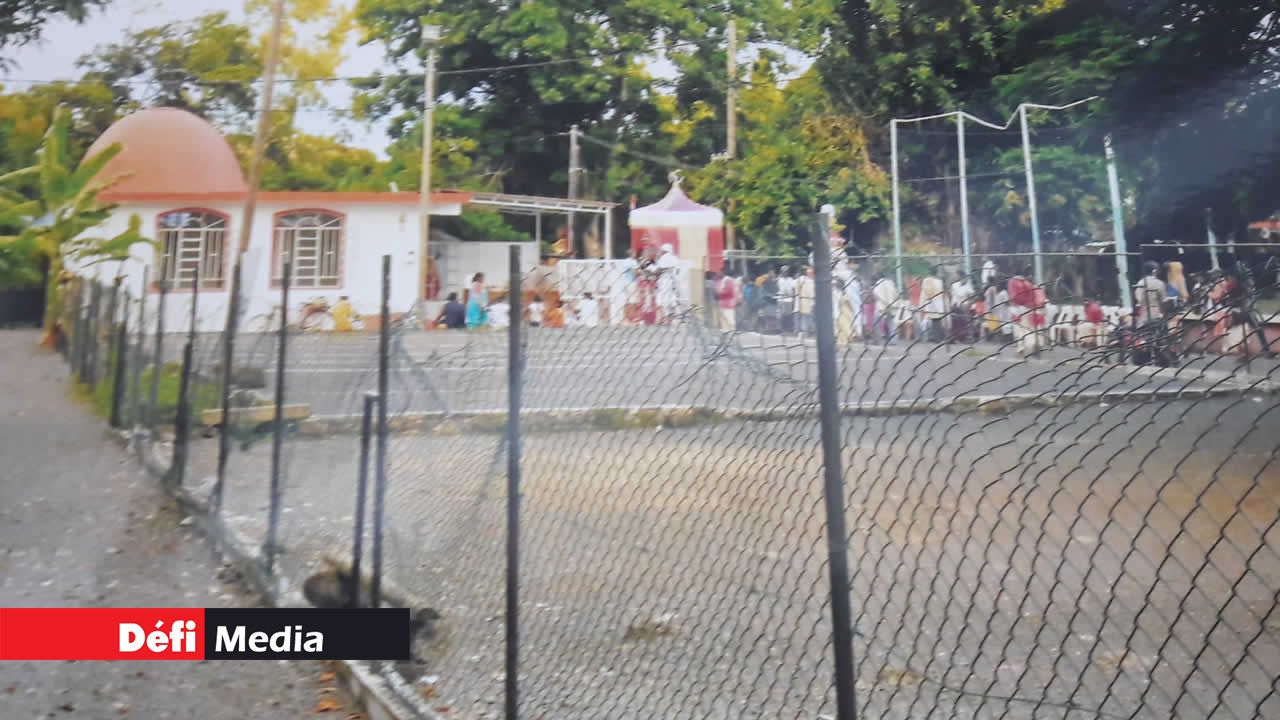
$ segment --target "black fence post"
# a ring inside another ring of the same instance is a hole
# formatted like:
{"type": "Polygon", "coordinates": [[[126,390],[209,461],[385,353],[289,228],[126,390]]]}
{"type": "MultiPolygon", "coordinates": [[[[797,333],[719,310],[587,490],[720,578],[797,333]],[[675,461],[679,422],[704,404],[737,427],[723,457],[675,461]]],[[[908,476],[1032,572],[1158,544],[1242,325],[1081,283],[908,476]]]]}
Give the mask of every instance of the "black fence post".
{"type": "Polygon", "coordinates": [[[507,481],[506,593],[505,644],[505,718],[515,720],[518,716],[519,606],[519,572],[521,449],[520,420],[523,362],[522,334],[523,298],[521,291],[520,246],[512,245],[509,249],[509,289],[510,321],[508,331],[508,354],[507,481]]]}
{"type": "Polygon", "coordinates": [[[374,392],[367,392],[364,397],[360,442],[360,449],[356,496],[355,518],[353,538],[351,574],[348,600],[350,607],[356,608],[360,606],[359,594],[363,547],[364,519],[366,512],[366,501],[368,481],[368,470],[374,408],[378,401],[378,395],[374,392]]]}
{"type": "Polygon", "coordinates": [[[115,362],[110,415],[110,427],[115,428],[121,428],[124,424],[122,415],[124,395],[126,389],[129,349],[128,324],[128,295],[126,292],[124,305],[125,309],[118,327],[114,353],[115,362]]]}
{"type": "Polygon", "coordinates": [[[852,720],[857,716],[856,675],[852,640],[853,634],[848,561],[848,540],[845,518],[845,502],[841,450],[841,412],[839,402],[836,356],[832,268],[826,216],[819,216],[817,225],[812,226],[815,279],[815,322],[819,384],[820,415],[824,473],[824,493],[829,564],[837,720],[852,720]]]}
{"type": "Polygon", "coordinates": [[[228,310],[224,334],[221,387],[221,411],[216,478],[211,501],[212,512],[215,516],[219,514],[223,498],[226,469],[229,458],[232,426],[230,422],[231,398],[233,375],[235,339],[238,327],[239,301],[241,278],[241,265],[238,257],[232,272],[228,310]]]}
{"type": "Polygon", "coordinates": [[[189,454],[189,447],[192,406],[190,395],[195,359],[198,299],[199,285],[201,280],[198,266],[192,271],[192,291],[190,309],[188,337],[183,349],[183,357],[174,427],[174,449],[170,471],[172,488],[183,487],[185,480],[185,472],[189,454]]]}
{"type": "Polygon", "coordinates": [[[115,343],[116,337],[116,315],[118,307],[119,293],[122,281],[122,277],[116,276],[113,281],[108,297],[105,328],[100,334],[106,349],[102,377],[106,379],[108,372],[114,378],[114,368],[111,363],[112,359],[111,350],[115,343]]]}
{"type": "Polygon", "coordinates": [[[184,344],[178,394],[174,422],[174,445],[170,468],[167,478],[170,486],[175,488],[183,486],[186,466],[189,418],[188,392],[190,384],[190,378],[193,368],[193,344],[189,341],[184,344]]]}
{"type": "Polygon", "coordinates": [[[139,413],[141,388],[142,368],[145,356],[144,344],[145,340],[145,324],[146,302],[148,284],[149,268],[144,266],[140,295],[138,300],[137,335],[137,341],[132,350],[132,376],[130,387],[129,424],[136,429],[140,424],[140,417],[139,413]]]}
{"type": "Polygon", "coordinates": [[[278,340],[271,464],[269,519],[266,538],[263,548],[266,572],[270,575],[273,571],[281,504],[282,484],[282,455],[284,426],[285,376],[288,339],[288,299],[293,266],[292,252],[284,260],[281,282],[281,314],[278,340]]]}
{"type": "Polygon", "coordinates": [[[146,423],[149,440],[153,440],[155,428],[159,413],[159,384],[163,369],[163,345],[165,330],[165,310],[168,285],[168,281],[162,276],[157,282],[159,294],[157,312],[156,333],[149,391],[149,399],[146,417],[146,423]]]}
{"type": "Polygon", "coordinates": [[[86,328],[86,354],[82,380],[87,383],[91,391],[96,389],[99,353],[102,288],[101,284],[95,280],[92,284],[90,306],[88,314],[88,324],[86,328]]]}
{"type": "Polygon", "coordinates": [[[70,367],[77,382],[83,382],[83,358],[86,351],[85,332],[87,305],[86,298],[87,286],[77,277],[74,295],[75,301],[72,319],[72,347],[70,355],[70,367]]]}
{"type": "Polygon", "coordinates": [[[381,576],[383,565],[383,530],[384,510],[387,480],[387,438],[388,428],[387,415],[389,375],[390,329],[390,255],[384,255],[382,260],[381,281],[382,285],[381,306],[381,319],[379,331],[378,410],[373,526],[372,551],[371,606],[377,608],[381,606],[381,576]]]}

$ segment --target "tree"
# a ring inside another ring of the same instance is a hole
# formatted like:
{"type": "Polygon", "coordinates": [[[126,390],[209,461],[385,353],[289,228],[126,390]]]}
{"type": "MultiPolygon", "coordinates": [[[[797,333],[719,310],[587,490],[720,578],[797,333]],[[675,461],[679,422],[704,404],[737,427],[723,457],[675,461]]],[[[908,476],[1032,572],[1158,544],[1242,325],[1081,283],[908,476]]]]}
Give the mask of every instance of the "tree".
{"type": "Polygon", "coordinates": [[[226,12],[214,12],[183,23],[171,23],[130,33],[122,42],[101,46],[83,57],[76,64],[85,71],[85,79],[95,81],[111,89],[118,109],[128,111],[144,107],[165,106],[185,109],[227,128],[247,124],[255,109],[256,93],[253,85],[263,70],[257,44],[246,25],[229,21],[226,12]]]}
{"type": "Polygon", "coordinates": [[[692,193],[701,200],[727,206],[729,200],[735,201],[728,217],[754,249],[774,254],[790,254],[802,251],[808,241],[796,228],[827,202],[838,208],[843,222],[865,222],[885,216],[888,203],[888,179],[882,169],[872,163],[860,120],[837,111],[812,72],[780,88],[775,84],[771,67],[767,60],[757,64],[750,87],[743,92],[742,102],[744,154],[736,160],[715,162],[690,176],[692,193]]]}
{"type": "Polygon", "coordinates": [[[418,132],[423,98],[421,36],[422,18],[445,29],[439,52],[441,107],[458,109],[457,113],[436,112],[437,142],[477,141],[466,179],[437,175],[432,182],[465,186],[472,182],[510,193],[563,195],[567,187],[568,129],[577,123],[585,136],[581,151],[585,174],[580,178],[584,196],[616,200],[632,195],[652,197],[665,191],[667,173],[675,166],[704,164],[724,145],[724,35],[727,17],[736,16],[743,41],[781,38],[775,28],[795,29],[787,20],[795,5],[808,11],[817,1],[741,0],[732,3],[692,4],[662,0],[646,3],[620,3],[601,0],[537,1],[500,5],[477,0],[443,3],[436,0],[360,0],[356,10],[369,42],[380,41],[402,76],[361,84],[360,108],[368,117],[389,118],[395,140],[418,132]],[[679,71],[673,82],[656,79],[648,68],[658,57],[670,61],[679,71]]]}
{"type": "MultiPolygon", "coordinates": [[[[45,24],[52,20],[64,17],[79,23],[84,21],[91,9],[105,5],[108,0],[0,0],[0,51],[17,46],[21,46],[40,39],[45,24]]],[[[0,69],[8,64],[0,57],[0,69]]]]}
{"type": "Polygon", "coordinates": [[[80,156],[117,118],[112,91],[102,84],[89,80],[34,85],[23,92],[0,94],[0,174],[33,165],[36,153],[42,143],[55,109],[61,105],[67,108],[71,116],[66,149],[71,156],[80,156]]]}
{"type": "Polygon", "coordinates": [[[120,144],[114,144],[73,167],[67,149],[72,117],[66,108],[57,108],[45,136],[35,165],[0,176],[0,225],[22,227],[17,235],[0,238],[0,245],[10,246],[14,251],[38,253],[49,264],[43,345],[52,344],[61,302],[57,281],[67,260],[90,264],[127,258],[134,243],[147,242],[141,233],[141,218],[134,213],[125,232],[110,238],[86,237],[84,233],[106,221],[115,207],[98,201],[98,193],[112,183],[97,177],[109,161],[122,150],[120,144]],[[34,198],[29,199],[13,188],[33,181],[38,191],[34,198]]]}

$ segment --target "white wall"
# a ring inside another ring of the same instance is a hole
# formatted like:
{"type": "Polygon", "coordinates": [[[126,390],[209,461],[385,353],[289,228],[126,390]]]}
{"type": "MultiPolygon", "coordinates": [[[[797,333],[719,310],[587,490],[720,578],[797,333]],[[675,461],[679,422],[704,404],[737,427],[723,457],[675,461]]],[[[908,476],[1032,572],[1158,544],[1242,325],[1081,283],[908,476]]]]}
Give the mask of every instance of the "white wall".
{"type": "MultiPolygon", "coordinates": [[[[288,305],[291,322],[297,320],[300,307],[321,296],[332,303],[345,294],[359,314],[374,315],[380,311],[382,256],[391,255],[391,307],[393,314],[408,311],[416,299],[419,276],[417,212],[413,206],[376,203],[330,205],[322,209],[345,213],[343,275],[341,288],[305,289],[291,288],[288,305]]],[[[241,324],[263,325],[281,304],[280,289],[270,286],[273,223],[276,212],[317,208],[273,202],[260,204],[256,211],[250,246],[244,258],[241,324]]],[[[483,272],[490,287],[507,287],[509,274],[508,243],[451,242],[448,248],[436,247],[432,253],[446,255],[441,297],[466,288],[475,272],[483,272]]],[[[202,332],[219,332],[225,327],[232,261],[239,241],[243,206],[239,203],[207,203],[199,206],[228,215],[226,282],[223,290],[200,290],[197,301],[197,323],[202,332]]],[[[157,278],[156,256],[151,246],[139,243],[133,247],[131,260],[79,268],[81,273],[109,280],[122,270],[123,285],[136,300],[143,291],[145,269],[151,268],[150,280],[157,278]]],[[[92,232],[109,238],[124,231],[133,212],[141,216],[143,234],[155,238],[159,214],[192,207],[189,203],[125,204],[104,224],[92,232]]],[[[184,331],[189,325],[192,297],[191,291],[170,291],[165,298],[165,331],[184,331]]],[[[535,242],[520,243],[521,267],[531,271],[539,263],[539,250],[535,242]]],[[[147,287],[148,327],[154,327],[159,294],[147,287]]]]}
{"type": "MultiPolygon", "coordinates": [[[[486,286],[505,289],[509,284],[509,248],[512,243],[486,242],[467,242],[455,241],[439,244],[447,247],[438,248],[439,253],[433,250],[432,254],[444,256],[441,264],[443,273],[441,299],[451,292],[461,293],[470,286],[472,277],[478,272],[484,273],[486,286]]],[[[520,247],[520,269],[526,274],[536,268],[539,262],[539,249],[536,242],[514,243],[520,247]]]]}
{"type": "MultiPolygon", "coordinates": [[[[291,321],[295,321],[302,304],[321,296],[333,303],[341,295],[347,296],[359,314],[371,315],[379,312],[382,255],[391,254],[391,312],[406,312],[417,298],[418,236],[417,214],[411,206],[372,203],[335,205],[323,208],[346,214],[342,288],[291,289],[288,304],[291,321]]],[[[242,323],[252,322],[274,311],[280,304],[280,289],[270,287],[273,217],[278,211],[316,209],[268,202],[256,209],[249,251],[245,255],[242,323]]],[[[226,286],[221,290],[201,290],[198,296],[197,315],[200,331],[217,332],[225,327],[232,261],[241,230],[242,204],[211,203],[200,206],[228,215],[226,286]]],[[[81,273],[109,281],[122,269],[125,287],[134,299],[143,291],[144,269],[151,268],[151,280],[156,278],[155,254],[150,245],[140,244],[133,247],[131,260],[78,268],[81,273]]],[[[131,204],[122,206],[110,220],[92,232],[109,238],[124,231],[133,212],[141,215],[143,234],[155,238],[157,215],[185,207],[181,204],[149,205],[131,204]]],[[[185,290],[168,292],[165,305],[165,327],[168,332],[188,328],[193,293],[185,290]]],[[[148,318],[156,317],[158,293],[147,288],[148,318]]]]}

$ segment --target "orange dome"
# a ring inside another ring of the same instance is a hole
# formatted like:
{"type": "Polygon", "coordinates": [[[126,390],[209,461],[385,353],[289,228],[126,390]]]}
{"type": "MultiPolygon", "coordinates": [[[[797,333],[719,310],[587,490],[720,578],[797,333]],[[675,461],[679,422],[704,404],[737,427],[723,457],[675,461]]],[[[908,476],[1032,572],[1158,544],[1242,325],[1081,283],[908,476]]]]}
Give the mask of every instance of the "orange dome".
{"type": "Polygon", "coordinates": [[[187,111],[174,108],[151,108],[128,115],[115,123],[97,139],[87,152],[86,158],[118,141],[123,149],[103,170],[99,178],[108,180],[126,176],[101,195],[106,200],[179,193],[244,193],[247,188],[237,157],[223,135],[207,121],[187,111]]]}

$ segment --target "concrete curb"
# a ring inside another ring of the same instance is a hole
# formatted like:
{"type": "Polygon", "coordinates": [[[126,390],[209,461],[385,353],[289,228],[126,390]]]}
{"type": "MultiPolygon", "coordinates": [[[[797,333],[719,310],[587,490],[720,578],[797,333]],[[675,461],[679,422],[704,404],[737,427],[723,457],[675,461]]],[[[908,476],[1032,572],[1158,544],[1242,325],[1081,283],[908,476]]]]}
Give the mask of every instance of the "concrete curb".
{"type": "MultiPolygon", "coordinates": [[[[208,504],[194,496],[185,488],[164,487],[202,533],[213,541],[216,550],[268,604],[274,607],[310,607],[299,590],[301,586],[280,573],[273,577],[267,573],[262,562],[261,550],[246,538],[230,529],[211,513],[208,504]]],[[[376,671],[370,661],[343,661],[335,662],[340,688],[370,720],[446,720],[416,696],[412,687],[391,670],[382,674],[376,671]]],[[[122,443],[138,458],[144,469],[156,479],[163,482],[167,469],[151,450],[143,434],[125,431],[117,434],[122,443]]],[[[408,598],[412,596],[384,578],[383,584],[389,592],[408,598]]]]}
{"type": "MultiPolygon", "coordinates": [[[[994,413],[1034,407],[1068,406],[1077,404],[1191,400],[1251,393],[1275,394],[1280,387],[1269,383],[1254,386],[1226,385],[1220,383],[1215,386],[1093,391],[1060,394],[1053,391],[999,395],[972,394],[896,400],[851,402],[842,404],[840,413],[847,417],[881,417],[948,412],[958,414],[975,411],[994,413]]],[[[629,431],[660,428],[676,428],[735,421],[774,422],[818,417],[819,407],[816,402],[781,407],[725,408],[693,405],[681,406],[621,406],[525,411],[521,413],[523,432],[544,433],[590,431],[629,431]]],[[[390,432],[451,436],[465,434],[500,434],[505,432],[507,412],[501,410],[403,413],[388,419],[390,432]]],[[[360,416],[330,415],[312,417],[299,425],[298,435],[314,437],[359,433],[361,420],[360,416]]]]}

